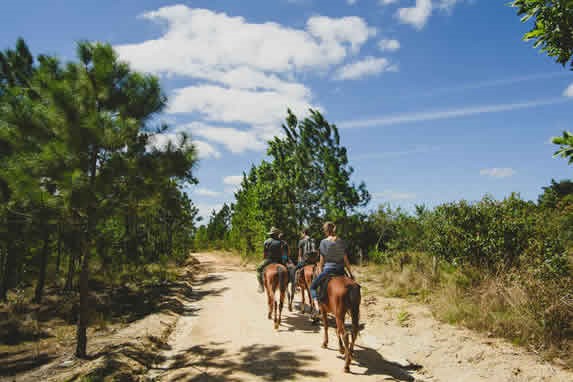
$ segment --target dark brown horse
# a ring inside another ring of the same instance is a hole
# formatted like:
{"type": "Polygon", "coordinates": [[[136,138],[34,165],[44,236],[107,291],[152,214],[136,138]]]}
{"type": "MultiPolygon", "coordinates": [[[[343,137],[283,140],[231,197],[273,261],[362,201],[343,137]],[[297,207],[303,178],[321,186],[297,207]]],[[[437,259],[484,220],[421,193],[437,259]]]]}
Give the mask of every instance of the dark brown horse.
{"type": "Polygon", "coordinates": [[[326,348],[328,344],[328,329],[327,314],[330,313],[334,315],[336,320],[336,330],[339,343],[339,352],[345,356],[345,361],[344,372],[350,372],[349,367],[354,349],[355,342],[359,329],[359,311],[361,299],[360,287],[355,281],[348,277],[344,276],[338,276],[333,278],[328,282],[327,291],[328,298],[326,303],[320,303],[320,307],[324,329],[324,338],[322,347],[326,348]],[[352,321],[351,342],[345,328],[345,316],[349,311],[352,321]]]}
{"type": "Polygon", "coordinates": [[[308,264],[303,267],[297,272],[296,277],[296,285],[301,289],[302,300],[300,309],[303,314],[305,310],[305,292],[312,310],[313,307],[310,292],[310,286],[314,278],[316,265],[312,264],[308,264]]]}
{"type": "Polygon", "coordinates": [[[265,288],[267,293],[268,305],[268,319],[273,319],[272,315],[274,307],[274,328],[278,329],[281,322],[283,305],[285,296],[287,289],[289,278],[287,269],[283,264],[273,263],[267,266],[264,270],[263,279],[265,288]],[[279,304],[275,299],[275,293],[278,287],[280,293],[279,300],[279,304]]]}

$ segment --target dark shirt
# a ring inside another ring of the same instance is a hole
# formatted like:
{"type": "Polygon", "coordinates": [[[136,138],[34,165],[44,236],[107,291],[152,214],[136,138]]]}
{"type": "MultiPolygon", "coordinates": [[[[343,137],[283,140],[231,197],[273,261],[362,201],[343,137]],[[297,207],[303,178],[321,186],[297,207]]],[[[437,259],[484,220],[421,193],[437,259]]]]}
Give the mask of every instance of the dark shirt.
{"type": "Polygon", "coordinates": [[[282,262],[283,255],[286,256],[287,252],[287,248],[286,243],[280,240],[272,238],[268,238],[264,243],[264,251],[265,257],[273,261],[278,262],[282,262]]]}

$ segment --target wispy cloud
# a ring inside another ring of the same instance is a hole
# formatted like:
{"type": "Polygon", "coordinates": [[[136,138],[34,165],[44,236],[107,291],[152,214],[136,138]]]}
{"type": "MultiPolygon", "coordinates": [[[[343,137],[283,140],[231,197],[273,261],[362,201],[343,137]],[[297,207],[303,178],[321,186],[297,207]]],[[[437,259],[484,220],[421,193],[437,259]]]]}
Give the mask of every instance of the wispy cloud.
{"type": "Polygon", "coordinates": [[[350,153],[352,160],[359,160],[382,159],[386,159],[413,155],[439,151],[440,148],[437,146],[423,145],[418,145],[406,150],[392,151],[371,153],[359,154],[355,156],[350,153]]]}
{"type": "Polygon", "coordinates": [[[525,109],[570,102],[570,98],[559,97],[549,99],[515,103],[477,106],[471,107],[464,107],[456,109],[440,111],[420,112],[392,115],[369,119],[344,121],[338,124],[342,128],[353,128],[376,127],[388,126],[407,123],[419,122],[448,119],[484,114],[502,112],[525,109]]]}
{"type": "Polygon", "coordinates": [[[383,51],[387,51],[391,52],[396,51],[400,48],[400,43],[398,40],[392,39],[383,39],[379,41],[378,45],[379,49],[383,51]]]}
{"type": "Polygon", "coordinates": [[[563,94],[564,96],[569,97],[573,97],[573,83],[566,88],[563,94]]]}
{"type": "Polygon", "coordinates": [[[243,176],[241,175],[234,175],[232,176],[227,176],[223,178],[223,183],[227,185],[234,186],[239,186],[241,183],[243,179],[243,176]]]}
{"type": "Polygon", "coordinates": [[[334,78],[337,80],[350,80],[359,79],[367,76],[379,74],[384,71],[394,71],[398,68],[390,63],[386,58],[378,58],[369,56],[363,59],[346,65],[340,68],[336,73],[334,78]]]}
{"type": "Polygon", "coordinates": [[[429,91],[398,96],[398,98],[403,98],[426,97],[447,94],[462,92],[469,90],[474,90],[511,85],[529,81],[533,81],[567,76],[571,76],[569,72],[555,72],[551,73],[538,73],[501,79],[479,81],[457,86],[437,88],[429,91]]]}
{"type": "Polygon", "coordinates": [[[498,178],[504,178],[513,176],[515,174],[515,170],[511,168],[485,168],[480,170],[480,175],[498,178]]]}

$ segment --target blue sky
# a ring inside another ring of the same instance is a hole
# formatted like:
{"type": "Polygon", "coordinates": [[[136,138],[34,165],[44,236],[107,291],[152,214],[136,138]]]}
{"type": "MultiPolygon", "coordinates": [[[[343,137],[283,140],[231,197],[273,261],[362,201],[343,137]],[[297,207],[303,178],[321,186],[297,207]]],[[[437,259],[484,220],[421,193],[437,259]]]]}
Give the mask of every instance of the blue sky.
{"type": "Polygon", "coordinates": [[[143,0],[57,1],[22,0],[5,4],[0,19],[0,49],[12,47],[17,37],[24,37],[35,53],[53,53],[64,59],[73,59],[76,40],[109,41],[134,68],[159,75],[171,103],[162,119],[174,126],[171,132],[157,139],[156,146],[176,138],[177,131],[189,131],[196,141],[202,158],[197,171],[201,184],[188,190],[203,215],[231,199],[241,173],[264,158],[265,140],[280,132],[279,126],[288,105],[302,116],[308,106],[321,108],[329,120],[340,127],[343,144],[347,146],[357,182],[364,180],[373,195],[372,208],[383,201],[407,207],[423,203],[430,205],[462,198],[474,200],[488,192],[500,198],[514,191],[532,200],[551,179],[571,178],[572,168],[563,160],[551,158],[556,148],[548,142],[550,137],[572,128],[573,75],[520,39],[527,27],[503,1],[477,0],[319,0],[238,1],[224,0],[171,1],[143,0]]]}

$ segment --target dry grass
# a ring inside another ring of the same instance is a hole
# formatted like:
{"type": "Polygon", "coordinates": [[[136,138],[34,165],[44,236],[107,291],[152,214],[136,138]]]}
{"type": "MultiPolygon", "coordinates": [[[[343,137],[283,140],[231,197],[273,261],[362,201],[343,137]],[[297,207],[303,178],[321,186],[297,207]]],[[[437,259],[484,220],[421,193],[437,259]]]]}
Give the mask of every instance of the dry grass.
{"type": "Polygon", "coordinates": [[[370,280],[381,284],[386,296],[414,299],[429,304],[433,313],[439,320],[454,324],[458,324],[499,337],[504,337],[516,344],[524,346],[550,360],[558,358],[559,363],[573,369],[573,287],[573,279],[569,278],[558,280],[540,280],[523,271],[518,271],[496,275],[488,275],[473,269],[467,269],[463,272],[442,265],[437,277],[432,276],[431,261],[420,255],[413,255],[408,262],[400,267],[397,260],[384,265],[370,265],[363,270],[370,280]]]}

